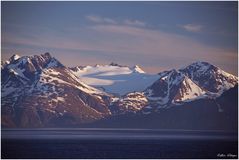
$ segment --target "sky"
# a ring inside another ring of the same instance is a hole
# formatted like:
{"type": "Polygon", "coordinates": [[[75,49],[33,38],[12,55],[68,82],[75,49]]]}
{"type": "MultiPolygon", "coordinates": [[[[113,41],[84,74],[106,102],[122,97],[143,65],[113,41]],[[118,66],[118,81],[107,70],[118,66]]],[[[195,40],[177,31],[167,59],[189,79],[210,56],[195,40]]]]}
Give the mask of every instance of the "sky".
{"type": "Polygon", "coordinates": [[[142,2],[45,2],[3,2],[1,4],[1,60],[7,60],[12,54],[27,55],[37,55],[49,52],[64,64],[71,67],[74,66],[117,63],[123,65],[133,66],[137,64],[144,70],[149,73],[154,73],[175,68],[176,69],[186,66],[196,61],[206,61],[219,67],[232,74],[237,75],[238,45],[238,13],[237,2],[209,2],[205,1],[197,2],[164,2],[160,1],[142,2]]]}

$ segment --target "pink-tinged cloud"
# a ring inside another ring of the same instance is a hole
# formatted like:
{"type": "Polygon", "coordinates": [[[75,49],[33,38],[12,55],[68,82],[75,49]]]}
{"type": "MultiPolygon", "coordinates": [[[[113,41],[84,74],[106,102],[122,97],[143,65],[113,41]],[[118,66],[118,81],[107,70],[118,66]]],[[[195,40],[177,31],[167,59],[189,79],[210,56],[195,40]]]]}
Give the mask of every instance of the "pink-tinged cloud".
{"type": "Polygon", "coordinates": [[[203,26],[202,25],[194,24],[187,24],[180,26],[187,31],[190,32],[200,32],[202,30],[203,26]]]}
{"type": "MultiPolygon", "coordinates": [[[[153,30],[140,27],[118,24],[97,24],[87,27],[76,28],[72,30],[66,30],[66,34],[64,36],[51,32],[42,32],[36,35],[28,35],[28,33],[24,36],[18,36],[12,33],[4,33],[2,40],[4,45],[7,44],[11,44],[35,46],[43,48],[47,47],[55,49],[73,50],[80,54],[88,51],[97,53],[97,58],[94,58],[94,64],[96,60],[104,62],[106,58],[110,61],[117,59],[119,63],[134,64],[140,64],[144,67],[151,63],[151,72],[156,72],[156,67],[160,68],[178,68],[188,64],[194,61],[207,61],[225,69],[233,74],[237,73],[237,54],[238,53],[220,48],[212,47],[201,43],[191,38],[173,33],[167,33],[160,30],[153,30]],[[76,34],[73,36],[69,35],[76,34]]],[[[91,64],[93,59],[82,55],[82,62],[91,64]]],[[[66,58],[64,64],[72,64],[72,58],[66,58]]],[[[79,63],[74,65],[81,64],[80,60],[79,63]]]]}
{"type": "Polygon", "coordinates": [[[178,58],[183,58],[187,59],[191,57],[193,59],[201,59],[217,61],[222,60],[229,58],[236,58],[237,54],[218,48],[211,47],[204,44],[202,44],[197,41],[187,37],[175,34],[167,33],[157,30],[152,30],[140,28],[126,26],[112,25],[99,25],[92,27],[92,29],[105,34],[110,40],[110,37],[118,37],[117,43],[110,41],[105,41],[101,43],[103,44],[107,43],[116,48],[121,49],[126,52],[131,52],[137,54],[146,54],[150,56],[162,56],[178,58]]]}

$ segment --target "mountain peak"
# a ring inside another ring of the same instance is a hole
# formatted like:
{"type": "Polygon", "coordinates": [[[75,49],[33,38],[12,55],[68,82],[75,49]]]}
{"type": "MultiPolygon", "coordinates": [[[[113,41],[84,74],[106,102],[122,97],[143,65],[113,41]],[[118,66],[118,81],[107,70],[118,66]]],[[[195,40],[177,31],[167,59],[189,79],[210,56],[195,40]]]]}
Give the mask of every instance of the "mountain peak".
{"type": "Polygon", "coordinates": [[[212,68],[217,68],[215,66],[207,62],[203,61],[196,61],[186,66],[179,69],[179,71],[191,68],[194,70],[199,70],[204,71],[211,67],[212,68]]]}
{"type": "Polygon", "coordinates": [[[132,67],[132,70],[137,73],[146,73],[137,65],[136,65],[132,67]]]}
{"type": "Polygon", "coordinates": [[[1,65],[1,69],[5,71],[2,71],[8,73],[6,72],[16,73],[17,76],[23,78],[23,79],[29,81],[26,83],[32,83],[32,82],[36,77],[37,76],[36,73],[40,73],[43,69],[47,68],[58,67],[64,67],[58,60],[53,57],[48,53],[44,53],[46,54],[38,55],[24,56],[20,57],[19,55],[15,54],[14,55],[10,57],[9,62],[7,61],[1,65]]]}
{"type": "Polygon", "coordinates": [[[11,56],[9,60],[12,61],[14,61],[20,58],[22,58],[17,54],[15,54],[11,56]]]}
{"type": "Polygon", "coordinates": [[[113,66],[121,66],[119,64],[112,62],[108,65],[113,66]]]}
{"type": "Polygon", "coordinates": [[[205,65],[213,65],[209,63],[210,62],[202,61],[196,61],[191,64],[205,65]]]}
{"type": "Polygon", "coordinates": [[[186,67],[180,69],[178,70],[187,76],[195,82],[195,83],[208,91],[219,94],[223,93],[222,92],[231,88],[237,84],[238,78],[209,63],[207,62],[203,62],[199,61],[191,64],[186,67]]]}
{"type": "Polygon", "coordinates": [[[173,69],[173,70],[163,72],[163,73],[159,74],[159,79],[149,87],[148,87],[145,92],[145,96],[146,94],[150,100],[156,101],[157,104],[161,107],[168,106],[166,105],[173,104],[179,104],[183,102],[191,101],[199,98],[203,98],[206,93],[204,89],[199,86],[188,77],[184,74],[178,70],[173,69]]]}
{"type": "Polygon", "coordinates": [[[115,66],[122,67],[126,67],[128,66],[118,64],[118,63],[111,62],[109,65],[110,66],[115,66]]]}
{"type": "Polygon", "coordinates": [[[42,56],[49,57],[51,57],[51,54],[49,52],[45,52],[47,53],[42,54],[42,56]]]}

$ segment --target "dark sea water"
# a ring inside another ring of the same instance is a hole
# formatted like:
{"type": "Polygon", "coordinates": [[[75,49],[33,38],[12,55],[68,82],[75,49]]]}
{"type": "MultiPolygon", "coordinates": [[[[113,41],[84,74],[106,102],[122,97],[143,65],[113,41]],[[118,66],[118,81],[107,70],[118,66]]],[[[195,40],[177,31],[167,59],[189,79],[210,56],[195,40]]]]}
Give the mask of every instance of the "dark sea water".
{"type": "Polygon", "coordinates": [[[201,131],[179,130],[162,130],[140,129],[101,129],[97,128],[91,129],[59,129],[53,128],[51,129],[5,129],[1,131],[1,158],[53,158],[57,159],[62,158],[78,158],[76,159],[92,158],[96,159],[103,158],[129,158],[134,159],[183,158],[238,158],[238,148],[237,133],[233,133],[220,131],[201,131]]]}

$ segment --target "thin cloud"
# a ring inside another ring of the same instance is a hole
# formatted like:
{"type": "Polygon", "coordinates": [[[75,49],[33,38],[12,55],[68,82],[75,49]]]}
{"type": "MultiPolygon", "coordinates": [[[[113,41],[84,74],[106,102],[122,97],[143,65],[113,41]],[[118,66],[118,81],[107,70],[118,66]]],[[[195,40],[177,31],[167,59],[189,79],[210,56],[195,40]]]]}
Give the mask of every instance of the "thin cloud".
{"type": "Polygon", "coordinates": [[[154,30],[142,28],[139,28],[131,26],[109,25],[97,25],[92,27],[92,29],[103,34],[109,38],[102,42],[102,45],[107,45],[112,47],[120,51],[120,50],[125,52],[138,54],[145,54],[151,57],[165,57],[178,58],[189,59],[189,58],[197,60],[202,59],[209,61],[219,61],[223,60],[231,54],[230,58],[234,57],[234,59],[236,54],[232,53],[234,52],[229,52],[220,48],[211,47],[207,45],[203,44],[188,37],[176,34],[170,33],[166,33],[159,30],[154,30]],[[110,41],[111,37],[119,37],[119,41],[110,41]]]}
{"type": "Polygon", "coordinates": [[[93,22],[98,23],[102,22],[102,19],[100,17],[91,15],[89,15],[85,17],[87,18],[85,19],[89,19],[88,20],[93,22]]]}
{"type": "Polygon", "coordinates": [[[129,19],[119,20],[115,20],[111,18],[98,16],[94,15],[87,15],[86,18],[88,20],[95,23],[106,24],[111,24],[126,25],[131,26],[142,27],[146,26],[146,23],[142,21],[135,19],[129,19]]]}
{"type": "Polygon", "coordinates": [[[104,23],[114,24],[118,23],[114,20],[110,18],[107,18],[93,15],[89,15],[85,17],[87,18],[85,19],[87,19],[92,22],[97,23],[104,23]]]}
{"type": "Polygon", "coordinates": [[[135,26],[139,26],[143,27],[146,26],[146,23],[138,20],[132,20],[128,19],[124,21],[124,24],[129,25],[135,26]]]}
{"type": "Polygon", "coordinates": [[[194,24],[187,24],[180,27],[182,27],[182,28],[189,32],[200,32],[202,30],[203,26],[202,25],[194,24]]]}

